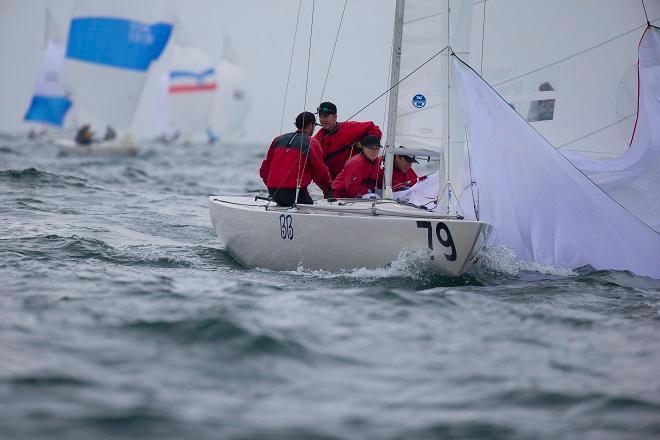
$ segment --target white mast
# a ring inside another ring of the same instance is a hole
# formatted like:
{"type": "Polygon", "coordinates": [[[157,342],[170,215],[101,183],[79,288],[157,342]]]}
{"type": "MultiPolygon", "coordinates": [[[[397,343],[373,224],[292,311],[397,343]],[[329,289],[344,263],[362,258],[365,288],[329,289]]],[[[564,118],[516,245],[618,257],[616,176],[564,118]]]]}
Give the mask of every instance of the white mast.
{"type": "Polygon", "coordinates": [[[392,184],[393,154],[395,138],[398,95],[398,85],[393,86],[399,82],[400,72],[400,63],[402,42],[404,10],[405,0],[396,0],[392,50],[392,59],[390,79],[390,91],[388,101],[387,133],[386,142],[384,178],[384,191],[383,198],[393,199],[392,184]]]}
{"type": "Polygon", "coordinates": [[[443,121],[442,136],[441,144],[444,158],[440,163],[441,169],[444,161],[444,168],[445,183],[439,178],[439,193],[446,202],[446,214],[450,215],[451,209],[452,189],[450,177],[451,161],[450,150],[451,143],[450,122],[450,115],[452,110],[450,107],[450,68],[449,57],[451,53],[450,40],[450,0],[443,0],[443,10],[446,11],[446,42],[447,48],[441,56],[442,70],[442,80],[445,87],[442,88],[443,121]]]}

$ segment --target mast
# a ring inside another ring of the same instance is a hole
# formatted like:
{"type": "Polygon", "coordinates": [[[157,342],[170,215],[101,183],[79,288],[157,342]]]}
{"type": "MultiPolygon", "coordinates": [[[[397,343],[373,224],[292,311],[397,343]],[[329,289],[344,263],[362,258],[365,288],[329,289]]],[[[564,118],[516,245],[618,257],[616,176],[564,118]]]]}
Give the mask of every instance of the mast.
{"type": "Polygon", "coordinates": [[[398,86],[393,86],[399,82],[400,72],[400,65],[402,41],[404,12],[405,0],[396,0],[392,50],[392,60],[390,78],[390,91],[388,101],[387,134],[386,141],[384,180],[384,191],[383,198],[393,199],[392,184],[393,154],[395,138],[398,94],[398,86]]]}
{"type": "Polygon", "coordinates": [[[443,82],[445,86],[442,90],[443,116],[442,140],[441,143],[444,156],[444,173],[445,177],[444,188],[442,187],[443,182],[439,180],[439,194],[443,194],[446,199],[446,214],[449,215],[451,211],[452,197],[451,174],[451,160],[450,149],[451,145],[450,120],[451,111],[450,104],[450,68],[449,57],[452,51],[451,47],[450,32],[450,14],[451,6],[449,0],[443,0],[443,10],[446,11],[446,40],[447,50],[441,55],[441,59],[443,82]]]}

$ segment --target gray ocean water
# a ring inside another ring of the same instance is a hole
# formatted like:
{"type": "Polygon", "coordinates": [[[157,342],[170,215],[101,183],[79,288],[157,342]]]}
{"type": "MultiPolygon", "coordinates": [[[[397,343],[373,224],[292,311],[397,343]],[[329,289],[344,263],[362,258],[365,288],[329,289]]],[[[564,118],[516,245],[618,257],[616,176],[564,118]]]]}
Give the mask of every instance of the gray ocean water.
{"type": "Polygon", "coordinates": [[[263,188],[257,171],[266,145],[167,146],[145,145],[136,158],[58,158],[53,144],[0,137],[0,439],[655,439],[660,438],[660,282],[625,272],[544,268],[519,262],[504,249],[490,249],[470,274],[459,278],[442,278],[411,262],[398,261],[389,268],[343,272],[276,272],[242,267],[233,260],[214,233],[208,215],[207,195],[256,193],[263,188]]]}

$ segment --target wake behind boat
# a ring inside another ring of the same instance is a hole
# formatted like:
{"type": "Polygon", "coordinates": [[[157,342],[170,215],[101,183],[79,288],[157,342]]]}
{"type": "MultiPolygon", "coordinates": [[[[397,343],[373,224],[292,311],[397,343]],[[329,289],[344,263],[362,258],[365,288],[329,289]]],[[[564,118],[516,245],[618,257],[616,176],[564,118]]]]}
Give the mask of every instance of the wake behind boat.
{"type": "Polygon", "coordinates": [[[335,200],[318,200],[312,205],[299,205],[294,209],[246,196],[210,196],[209,200],[211,220],[218,235],[223,238],[227,249],[234,258],[246,266],[267,268],[277,270],[295,270],[300,267],[307,269],[332,271],[357,268],[373,268],[386,266],[410,251],[439,273],[446,275],[460,275],[468,269],[483,246],[490,227],[483,222],[466,220],[453,216],[442,215],[392,200],[339,199],[335,200]]]}

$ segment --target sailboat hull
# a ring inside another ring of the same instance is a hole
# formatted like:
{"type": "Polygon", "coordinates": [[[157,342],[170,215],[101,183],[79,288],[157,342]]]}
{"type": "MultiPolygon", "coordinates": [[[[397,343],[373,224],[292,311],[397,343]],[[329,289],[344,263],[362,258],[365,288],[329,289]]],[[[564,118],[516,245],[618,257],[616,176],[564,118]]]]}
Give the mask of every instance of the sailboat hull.
{"type": "Polygon", "coordinates": [[[83,146],[76,144],[73,140],[67,139],[58,139],[54,142],[58,149],[58,155],[63,156],[133,156],[137,154],[138,148],[129,142],[113,141],[107,141],[95,143],[89,146],[83,146]]]}
{"type": "Polygon", "coordinates": [[[419,208],[402,205],[394,201],[377,201],[349,200],[336,202],[318,201],[312,206],[302,206],[295,210],[256,202],[250,197],[211,196],[210,200],[210,216],[217,233],[225,242],[226,248],[237,261],[248,267],[259,267],[277,270],[294,270],[298,268],[333,271],[358,268],[373,268],[386,266],[409,252],[416,254],[438,273],[449,275],[460,275],[469,267],[484,243],[490,227],[485,223],[438,215],[419,208]]]}

